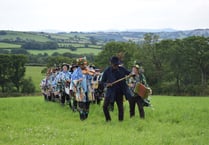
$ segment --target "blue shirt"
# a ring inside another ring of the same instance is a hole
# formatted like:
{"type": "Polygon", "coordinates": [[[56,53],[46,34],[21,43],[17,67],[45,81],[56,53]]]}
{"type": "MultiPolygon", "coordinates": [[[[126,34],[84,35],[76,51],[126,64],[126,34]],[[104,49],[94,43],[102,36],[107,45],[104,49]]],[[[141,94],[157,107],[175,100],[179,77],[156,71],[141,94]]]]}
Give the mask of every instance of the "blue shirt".
{"type": "Polygon", "coordinates": [[[75,70],[74,70],[71,76],[71,78],[72,82],[71,80],[72,84],[74,80],[78,80],[82,79],[81,84],[82,88],[83,88],[85,93],[86,92],[88,91],[87,84],[87,80],[86,75],[82,73],[82,71],[80,67],[79,67],[75,70]]]}

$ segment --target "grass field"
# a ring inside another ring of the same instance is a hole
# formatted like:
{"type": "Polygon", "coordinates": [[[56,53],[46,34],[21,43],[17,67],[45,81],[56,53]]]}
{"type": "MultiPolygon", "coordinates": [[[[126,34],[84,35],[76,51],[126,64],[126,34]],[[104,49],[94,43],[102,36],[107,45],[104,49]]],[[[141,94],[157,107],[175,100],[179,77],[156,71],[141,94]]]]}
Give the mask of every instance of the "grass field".
{"type": "Polygon", "coordinates": [[[13,44],[0,42],[0,50],[1,48],[6,49],[19,48],[21,47],[21,45],[13,44]]]}
{"type": "Polygon", "coordinates": [[[0,99],[0,143],[2,145],[209,145],[208,135],[209,137],[209,97],[179,97],[157,96],[153,96],[151,101],[154,108],[145,108],[146,116],[144,120],[139,119],[138,110],[136,116],[130,120],[128,110],[128,103],[125,101],[125,118],[123,122],[119,122],[117,119],[117,109],[111,112],[112,122],[105,123],[102,110],[102,106],[92,105],[91,104],[89,118],[84,121],[80,121],[79,118],[78,113],[70,111],[67,106],[62,107],[59,103],[45,102],[42,96],[36,97],[3,98],[0,99]]]}
{"type": "Polygon", "coordinates": [[[39,51],[41,50],[28,50],[29,53],[34,54],[34,55],[48,53],[46,54],[51,55],[55,52],[57,52],[61,54],[68,52],[74,54],[91,54],[91,53],[95,55],[96,55],[100,52],[102,51],[100,49],[88,48],[77,48],[77,49],[76,51],[72,51],[68,49],[64,49],[50,50],[45,50],[39,51]]]}
{"type": "Polygon", "coordinates": [[[44,77],[45,76],[41,74],[41,72],[44,67],[36,66],[26,66],[25,78],[27,78],[31,77],[32,80],[36,88],[36,92],[41,92],[40,90],[40,86],[39,86],[41,81],[44,77]]]}
{"type": "Polygon", "coordinates": [[[32,40],[42,42],[50,41],[50,39],[49,39],[45,36],[39,33],[28,32],[12,31],[7,31],[7,34],[5,35],[0,35],[0,37],[2,40],[5,39],[10,39],[17,40],[15,39],[20,38],[24,40],[32,40]]]}

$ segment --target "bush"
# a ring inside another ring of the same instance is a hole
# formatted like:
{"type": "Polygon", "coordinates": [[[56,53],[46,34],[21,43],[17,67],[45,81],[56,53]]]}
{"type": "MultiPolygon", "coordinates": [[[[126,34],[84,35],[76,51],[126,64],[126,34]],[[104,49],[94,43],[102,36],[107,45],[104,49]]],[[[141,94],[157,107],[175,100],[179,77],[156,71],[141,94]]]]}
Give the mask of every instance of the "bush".
{"type": "Polygon", "coordinates": [[[29,79],[23,79],[22,84],[22,91],[21,92],[23,93],[30,94],[35,92],[35,86],[33,82],[32,81],[31,77],[27,78],[29,79]]]}

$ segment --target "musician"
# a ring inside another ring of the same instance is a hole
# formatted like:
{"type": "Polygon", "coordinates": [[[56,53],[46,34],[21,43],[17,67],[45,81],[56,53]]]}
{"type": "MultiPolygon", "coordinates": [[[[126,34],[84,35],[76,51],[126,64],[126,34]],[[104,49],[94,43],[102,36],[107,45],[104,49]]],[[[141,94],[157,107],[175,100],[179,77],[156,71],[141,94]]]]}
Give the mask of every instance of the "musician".
{"type": "Polygon", "coordinates": [[[145,118],[145,114],[143,106],[144,102],[144,101],[138,94],[134,93],[134,90],[136,83],[140,82],[141,83],[146,86],[148,86],[146,79],[143,73],[144,71],[142,67],[141,67],[137,64],[135,64],[132,68],[132,74],[134,74],[133,76],[129,78],[128,83],[129,86],[132,93],[132,97],[129,100],[130,117],[136,116],[135,115],[135,105],[137,104],[139,112],[140,118],[145,118]]]}
{"type": "Polygon", "coordinates": [[[87,78],[85,73],[86,71],[86,67],[87,61],[85,59],[81,58],[80,57],[77,61],[77,63],[78,67],[76,67],[72,74],[72,84],[74,88],[74,91],[76,99],[78,103],[78,109],[80,117],[80,120],[84,120],[88,118],[89,108],[90,106],[89,102],[88,93],[87,78]]]}
{"type": "Polygon", "coordinates": [[[111,121],[111,117],[108,108],[110,104],[116,102],[118,109],[118,120],[123,122],[124,116],[123,100],[123,96],[124,94],[127,98],[127,100],[130,96],[130,94],[127,94],[127,89],[128,87],[126,83],[125,79],[114,84],[112,84],[113,82],[122,78],[131,73],[128,70],[121,66],[119,66],[120,62],[119,58],[115,56],[113,56],[110,60],[110,64],[111,64],[104,72],[101,81],[106,87],[107,88],[105,94],[104,98],[103,111],[105,116],[106,122],[111,121]]]}

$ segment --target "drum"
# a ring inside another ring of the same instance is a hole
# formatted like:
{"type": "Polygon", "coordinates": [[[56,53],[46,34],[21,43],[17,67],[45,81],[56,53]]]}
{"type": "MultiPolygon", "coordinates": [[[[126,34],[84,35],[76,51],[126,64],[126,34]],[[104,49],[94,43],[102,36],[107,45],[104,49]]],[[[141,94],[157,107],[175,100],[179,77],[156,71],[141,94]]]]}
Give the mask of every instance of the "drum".
{"type": "Polygon", "coordinates": [[[138,94],[141,98],[145,99],[148,98],[148,97],[151,93],[151,89],[145,86],[141,83],[137,83],[134,89],[134,93],[138,94]]]}

